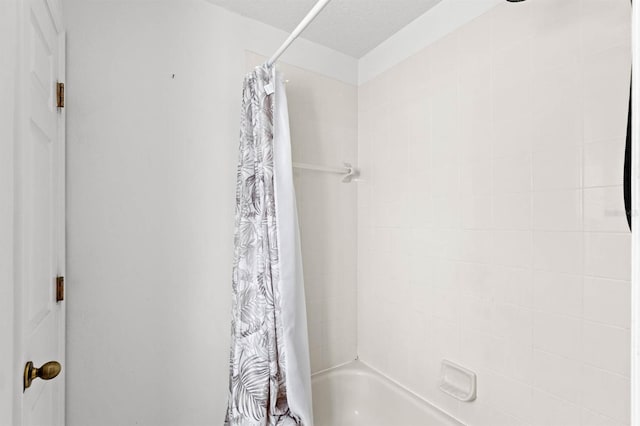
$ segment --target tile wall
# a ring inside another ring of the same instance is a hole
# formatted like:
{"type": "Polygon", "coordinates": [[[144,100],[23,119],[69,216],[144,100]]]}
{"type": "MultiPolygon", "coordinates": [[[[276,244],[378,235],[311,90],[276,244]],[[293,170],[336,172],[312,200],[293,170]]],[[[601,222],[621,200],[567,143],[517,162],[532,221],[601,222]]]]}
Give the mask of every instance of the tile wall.
{"type": "Polygon", "coordinates": [[[630,234],[625,221],[621,186],[630,74],[630,9],[628,0],[532,0],[521,3],[504,3],[360,87],[358,111],[358,152],[364,180],[358,190],[358,351],[361,359],[470,425],[629,425],[630,234]],[[437,389],[440,362],[445,357],[478,372],[478,399],[472,403],[457,403],[437,389]]]}

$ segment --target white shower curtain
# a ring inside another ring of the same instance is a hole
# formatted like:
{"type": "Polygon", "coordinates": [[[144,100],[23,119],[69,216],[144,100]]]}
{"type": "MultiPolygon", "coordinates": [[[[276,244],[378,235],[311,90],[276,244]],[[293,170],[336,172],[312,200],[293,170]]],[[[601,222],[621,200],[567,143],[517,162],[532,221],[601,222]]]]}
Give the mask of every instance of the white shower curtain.
{"type": "Polygon", "coordinates": [[[233,277],[232,335],[229,386],[230,390],[229,401],[225,424],[230,426],[313,425],[309,356],[301,256],[295,198],[292,175],[291,152],[286,92],[282,80],[273,68],[263,64],[245,77],[241,122],[240,155],[237,179],[235,249],[233,277]]]}

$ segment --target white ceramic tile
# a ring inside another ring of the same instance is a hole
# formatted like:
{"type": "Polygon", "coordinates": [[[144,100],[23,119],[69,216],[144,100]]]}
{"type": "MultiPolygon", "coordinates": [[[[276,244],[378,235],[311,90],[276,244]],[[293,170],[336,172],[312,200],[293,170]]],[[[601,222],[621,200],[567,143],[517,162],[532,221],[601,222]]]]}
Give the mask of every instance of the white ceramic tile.
{"type": "Polygon", "coordinates": [[[581,426],[623,426],[623,423],[622,423],[603,415],[589,410],[583,409],[581,413],[581,426]]]}
{"type": "Polygon", "coordinates": [[[482,154],[474,156],[463,155],[461,159],[460,176],[460,190],[463,195],[468,196],[486,196],[491,194],[492,165],[490,151],[482,154]]]}
{"type": "Polygon", "coordinates": [[[583,263],[583,233],[579,232],[547,232],[535,231],[533,234],[533,264],[535,269],[546,271],[560,272],[574,274],[578,274],[582,273],[583,263]]]}
{"type": "MultiPolygon", "coordinates": [[[[491,149],[493,140],[492,110],[486,106],[491,104],[490,85],[490,81],[487,77],[483,83],[461,81],[459,95],[460,99],[459,118],[460,123],[464,123],[460,128],[460,144],[465,153],[473,157],[491,153],[491,149]],[[477,84],[471,88],[463,86],[466,84],[477,84]]],[[[483,68],[478,69],[474,67],[469,69],[469,74],[475,78],[479,78],[476,73],[482,74],[483,68]]],[[[479,65],[484,66],[488,71],[488,65],[479,65]]]]}
{"type": "Polygon", "coordinates": [[[555,396],[570,402],[576,403],[580,403],[583,384],[582,376],[583,372],[580,364],[573,360],[563,357],[535,350],[534,353],[534,386],[555,396]]]}
{"type": "Polygon", "coordinates": [[[460,360],[461,364],[466,366],[473,371],[478,371],[486,369],[490,370],[499,371],[504,368],[506,356],[505,343],[503,339],[497,338],[491,335],[462,328],[462,332],[460,360]]]}
{"type": "Polygon", "coordinates": [[[501,354],[500,363],[496,368],[497,371],[514,379],[529,384],[533,385],[534,371],[533,354],[532,345],[528,343],[523,343],[515,341],[501,341],[503,346],[501,354]]]}
{"type": "Polygon", "coordinates": [[[516,342],[525,345],[532,345],[533,323],[533,311],[529,309],[518,306],[505,304],[497,304],[493,309],[493,333],[497,336],[503,338],[509,342],[516,342]]]}
{"type": "Polygon", "coordinates": [[[432,315],[440,319],[455,323],[459,321],[462,302],[460,298],[457,294],[448,292],[438,292],[434,291],[432,294],[432,315]]]}
{"type": "Polygon", "coordinates": [[[492,225],[492,201],[490,197],[465,197],[461,199],[461,224],[463,229],[490,229],[492,225]]]}
{"type": "Polygon", "coordinates": [[[444,163],[432,162],[430,169],[431,171],[431,177],[430,177],[432,189],[434,195],[442,195],[457,194],[460,186],[459,182],[459,163],[454,160],[452,162],[444,163]]]}
{"type": "Polygon", "coordinates": [[[525,419],[530,419],[532,415],[533,391],[530,386],[523,383],[501,375],[492,373],[488,373],[484,378],[483,382],[486,395],[492,405],[500,407],[500,411],[510,415],[525,419]]]}
{"type": "Polygon", "coordinates": [[[582,90],[581,79],[582,71],[578,63],[567,66],[556,67],[536,73],[533,83],[534,90],[532,102],[533,116],[533,151],[555,150],[559,146],[568,147],[582,144],[583,138],[583,125],[582,90]]]}
{"type": "Polygon", "coordinates": [[[410,206],[420,206],[424,205],[424,202],[430,200],[432,190],[429,169],[430,165],[426,164],[426,165],[418,167],[411,165],[408,173],[407,192],[410,206]]]}
{"type": "Polygon", "coordinates": [[[534,309],[556,314],[563,314],[578,317],[582,315],[583,309],[583,276],[574,274],[565,274],[552,272],[534,271],[533,302],[534,309]]]}
{"type": "Polygon", "coordinates": [[[533,229],[547,231],[582,231],[582,190],[577,189],[575,190],[567,190],[543,192],[537,192],[533,193],[533,229]]]}
{"type": "Polygon", "coordinates": [[[590,233],[585,233],[585,274],[591,276],[616,279],[630,281],[630,258],[631,242],[629,233],[590,233]]]}
{"type": "Polygon", "coordinates": [[[462,326],[467,329],[476,332],[487,333],[487,334],[492,332],[494,317],[494,308],[492,303],[488,300],[471,297],[461,297],[461,308],[462,326]]]}
{"type": "Polygon", "coordinates": [[[415,92],[415,90],[422,88],[426,88],[426,81],[418,85],[412,85],[411,82],[418,74],[428,72],[428,67],[417,54],[407,58],[395,66],[395,75],[400,77],[392,89],[395,99],[397,105],[402,106],[415,92]]]}
{"type": "Polygon", "coordinates": [[[358,108],[359,120],[362,120],[364,114],[369,112],[372,108],[375,96],[374,85],[374,80],[361,84],[358,88],[358,108]]]}
{"type": "Polygon", "coordinates": [[[616,373],[618,373],[628,377],[630,373],[630,334],[629,330],[599,324],[586,321],[583,325],[583,344],[582,346],[583,358],[587,364],[616,373]]]}
{"type": "Polygon", "coordinates": [[[631,290],[630,283],[626,281],[617,281],[605,279],[589,277],[585,277],[584,284],[584,315],[585,319],[623,328],[630,328],[631,308],[631,290]]]}
{"type": "MultiPolygon", "coordinates": [[[[325,296],[324,277],[318,272],[313,272],[321,268],[312,267],[311,262],[307,261],[307,264],[309,264],[309,268],[304,270],[304,275],[305,295],[307,302],[317,302],[323,300],[325,296]]],[[[303,244],[303,248],[309,247],[305,244],[303,244]]],[[[307,251],[308,254],[312,251],[307,251]]]]}
{"type": "Polygon", "coordinates": [[[629,424],[630,410],[630,382],[628,378],[589,366],[584,366],[583,369],[582,403],[584,408],[603,414],[625,424],[629,424]]]}
{"type": "Polygon", "coordinates": [[[419,152],[424,155],[428,154],[428,148],[431,142],[431,135],[432,125],[431,121],[432,113],[432,105],[430,92],[424,91],[414,91],[414,96],[407,100],[407,117],[408,135],[409,146],[415,145],[421,149],[419,152]]]}
{"type": "Polygon", "coordinates": [[[624,165],[625,139],[595,143],[589,143],[584,146],[584,187],[590,187],[620,185],[622,184],[623,169],[624,165]]]}
{"type": "MultiPolygon", "coordinates": [[[[550,136],[559,144],[566,145],[579,144],[582,140],[582,122],[577,130],[579,131],[579,140],[557,138],[553,130],[568,129],[555,121],[558,117],[552,117],[545,113],[556,111],[566,111],[572,107],[577,108],[581,118],[582,110],[582,81],[580,64],[573,61],[567,64],[557,63],[549,64],[550,68],[545,64],[541,65],[546,69],[536,71],[533,76],[532,86],[536,88],[532,93],[532,113],[538,118],[537,123],[551,124],[540,120],[543,117],[555,124],[548,129],[535,129],[536,135],[540,136],[545,135],[550,136]]],[[[553,148],[553,145],[538,137],[533,150],[539,150],[543,148],[553,148]]],[[[564,125],[574,124],[572,119],[564,125]]],[[[574,114],[568,117],[575,118],[574,114]]],[[[568,134],[563,132],[559,133],[568,134]]]]}
{"type": "Polygon", "coordinates": [[[372,248],[377,252],[385,254],[389,254],[402,255],[401,251],[408,249],[407,242],[411,236],[406,230],[399,228],[385,227],[374,228],[373,236],[375,240],[374,242],[376,245],[372,248]]]}
{"type": "Polygon", "coordinates": [[[408,222],[412,228],[429,228],[433,226],[434,218],[433,200],[431,195],[431,191],[426,190],[424,191],[412,191],[410,196],[407,202],[409,211],[407,212],[408,222]]]}
{"type": "Polygon", "coordinates": [[[530,190],[531,186],[531,158],[527,155],[514,157],[500,157],[494,159],[493,190],[495,194],[519,192],[525,192],[530,190]]]}
{"type": "MultiPolygon", "coordinates": [[[[429,314],[432,312],[432,299],[431,295],[433,291],[429,284],[433,278],[426,278],[427,282],[415,281],[410,281],[409,286],[407,309],[411,309],[412,313],[429,314]]],[[[424,261],[421,265],[425,266],[424,261]]]]}
{"type": "Polygon", "coordinates": [[[630,3],[622,1],[618,2],[608,2],[600,0],[582,0],[583,53],[587,54],[597,52],[616,46],[628,44],[631,36],[630,19],[630,3]]]}
{"type": "Polygon", "coordinates": [[[372,171],[374,172],[372,183],[375,190],[374,194],[376,199],[385,202],[396,202],[406,197],[407,193],[407,185],[409,177],[406,155],[403,159],[397,157],[389,156],[385,154],[379,154],[386,159],[385,167],[379,167],[372,171]]]}
{"type": "MultiPolygon", "coordinates": [[[[491,60],[483,51],[477,52],[468,52],[469,54],[460,55],[459,59],[461,66],[459,74],[459,86],[460,94],[463,94],[460,99],[460,107],[467,102],[467,96],[472,97],[483,97],[489,95],[491,88],[491,60]]],[[[462,40],[459,39],[458,48],[468,50],[468,46],[464,46],[462,40]]],[[[478,100],[472,100],[468,105],[470,106],[476,104],[478,100]]],[[[491,100],[486,100],[485,105],[491,100]]]]}
{"type": "Polygon", "coordinates": [[[452,33],[434,42],[429,47],[428,73],[430,77],[429,80],[434,85],[429,87],[439,87],[438,83],[453,79],[454,81],[457,76],[458,61],[457,52],[457,35],[452,33]]]}
{"type": "Polygon", "coordinates": [[[428,86],[428,81],[431,79],[425,77],[429,75],[429,64],[431,60],[429,49],[423,49],[414,55],[406,59],[406,69],[404,75],[408,84],[408,92],[410,97],[415,95],[415,90],[426,90],[428,86]]]}
{"type": "Polygon", "coordinates": [[[533,323],[533,340],[534,348],[540,350],[576,360],[580,359],[581,351],[581,344],[582,327],[581,320],[576,318],[561,315],[549,314],[542,312],[535,312],[533,323]]]}
{"type": "Polygon", "coordinates": [[[459,230],[445,229],[434,229],[432,235],[432,242],[433,254],[434,258],[459,260],[460,244],[461,239],[459,230]]]}
{"type": "Polygon", "coordinates": [[[380,227],[398,227],[405,223],[408,217],[407,206],[408,203],[406,199],[402,199],[397,201],[391,202],[378,201],[373,204],[373,217],[372,217],[374,225],[380,227]]]}
{"type": "MultiPolygon", "coordinates": [[[[486,51],[487,47],[491,45],[491,22],[487,19],[478,18],[471,21],[457,30],[458,48],[458,53],[463,63],[469,60],[480,58],[484,59],[487,55],[486,51]]],[[[460,72],[464,74],[464,67],[460,72]]]]}
{"type": "Polygon", "coordinates": [[[450,194],[448,195],[438,195],[433,197],[432,199],[434,226],[441,228],[459,228],[461,221],[461,211],[460,198],[458,194],[450,194]]]}
{"type": "Polygon", "coordinates": [[[580,3],[575,0],[566,0],[560,3],[567,3],[575,6],[560,5],[556,2],[552,3],[549,1],[547,7],[542,8],[543,18],[541,26],[533,37],[533,65],[536,70],[539,70],[569,63],[574,63],[578,62],[580,58],[581,36],[581,29],[580,22],[574,18],[576,11],[580,10],[580,3]],[[557,12],[562,7],[573,10],[573,18],[564,16],[561,12],[557,12]]]}
{"type": "Polygon", "coordinates": [[[590,188],[584,189],[584,227],[585,231],[598,232],[626,232],[629,230],[626,218],[623,189],[622,185],[617,186],[590,188]]]}
{"type": "Polygon", "coordinates": [[[487,18],[491,20],[491,42],[493,47],[497,49],[504,49],[510,45],[515,44],[527,39],[535,32],[536,28],[535,14],[533,12],[535,5],[530,3],[522,3],[522,5],[502,4],[492,10],[487,14],[487,18]],[[515,6],[524,6],[522,7],[513,7],[515,6]]]}
{"type": "Polygon", "coordinates": [[[459,237],[456,259],[466,262],[476,262],[487,263],[491,261],[492,249],[492,239],[493,235],[490,231],[476,230],[463,230],[458,233],[459,237]]]}
{"type": "Polygon", "coordinates": [[[488,300],[493,298],[493,276],[490,265],[477,263],[456,262],[457,280],[459,284],[462,295],[475,297],[475,298],[488,300]]]}
{"type": "Polygon", "coordinates": [[[521,84],[515,85],[497,78],[493,78],[491,88],[491,106],[494,136],[493,157],[514,157],[530,154],[533,141],[533,124],[531,111],[532,105],[531,99],[532,95],[530,84],[526,84],[526,80],[521,84]]]}
{"type": "Polygon", "coordinates": [[[528,231],[493,231],[493,246],[492,251],[494,264],[502,266],[525,267],[531,267],[532,241],[532,234],[528,231]]]}
{"type": "Polygon", "coordinates": [[[576,10],[580,9],[582,0],[568,0],[559,3],[554,0],[538,0],[534,9],[536,14],[537,32],[544,31],[549,25],[559,25],[571,23],[575,21],[580,22],[576,17],[576,10]]]}
{"type": "Polygon", "coordinates": [[[327,365],[324,361],[323,354],[323,346],[310,346],[309,350],[310,352],[310,362],[311,372],[313,373],[324,370],[329,367],[327,365]]]}
{"type": "MultiPolygon", "coordinates": [[[[456,416],[463,424],[471,424],[476,423],[480,425],[490,425],[505,426],[514,422],[512,418],[505,418],[507,414],[502,414],[487,400],[476,399],[473,404],[461,404],[457,407],[456,416]]],[[[483,374],[478,377],[482,380],[484,380],[484,376],[483,374]]]]}
{"type": "Polygon", "coordinates": [[[454,87],[450,89],[443,89],[434,95],[432,99],[432,123],[431,127],[432,131],[431,135],[432,139],[432,157],[435,162],[440,162],[450,160],[457,152],[459,140],[458,136],[459,132],[457,96],[457,89],[454,87]]]}
{"type": "Polygon", "coordinates": [[[585,142],[595,142],[607,140],[623,140],[626,134],[630,71],[629,46],[624,46],[611,49],[585,58],[584,67],[584,134],[585,142]]]}
{"type": "Polygon", "coordinates": [[[344,341],[336,341],[324,347],[325,353],[325,361],[328,366],[327,368],[347,363],[355,359],[353,354],[356,353],[356,346],[354,340],[346,340],[344,341]]]}
{"type": "MultiPolygon", "coordinates": [[[[323,321],[323,313],[322,315],[323,308],[323,304],[321,300],[317,301],[308,301],[306,305],[308,322],[310,326],[320,325],[323,321]]],[[[322,332],[318,329],[316,329],[318,339],[322,338],[322,332]]],[[[320,340],[314,341],[315,342],[320,343],[320,340]]]]}
{"type": "Polygon", "coordinates": [[[582,146],[568,146],[566,147],[556,147],[556,149],[534,152],[533,157],[533,190],[538,191],[568,189],[574,189],[582,187],[582,146]]]}
{"type": "Polygon", "coordinates": [[[539,389],[533,389],[533,400],[532,404],[533,410],[532,421],[534,425],[577,425],[580,417],[580,409],[578,405],[565,401],[539,389]]]}
{"type": "Polygon", "coordinates": [[[408,354],[408,360],[410,367],[416,371],[425,368],[422,361],[424,358],[424,354],[428,352],[432,341],[432,324],[429,314],[413,311],[408,314],[409,320],[414,330],[412,350],[408,354]]]}
{"type": "Polygon", "coordinates": [[[457,268],[457,263],[450,260],[434,259],[430,265],[433,270],[430,286],[432,289],[439,292],[458,293],[459,287],[457,268]]]}
{"type": "Polygon", "coordinates": [[[421,143],[413,143],[409,145],[409,156],[408,165],[409,169],[408,178],[408,184],[411,192],[428,192],[431,188],[429,169],[430,167],[428,153],[424,153],[430,149],[421,143]]]}
{"type": "Polygon", "coordinates": [[[430,357],[436,361],[434,367],[439,368],[441,360],[445,358],[450,359],[458,359],[460,355],[461,345],[459,337],[460,333],[460,328],[458,324],[437,318],[429,318],[432,330],[430,346],[430,357]]]}
{"type": "Polygon", "coordinates": [[[522,193],[500,194],[494,196],[493,201],[493,227],[497,229],[512,230],[527,230],[531,229],[532,219],[532,197],[529,192],[522,193]]]}
{"type": "Polygon", "coordinates": [[[516,86],[522,86],[522,83],[530,79],[532,75],[532,59],[531,42],[528,38],[492,52],[492,70],[493,85],[501,87],[508,88],[516,86]]]}
{"type": "Polygon", "coordinates": [[[422,258],[428,257],[433,255],[433,231],[425,228],[413,228],[408,232],[406,242],[407,240],[407,249],[410,254],[422,258]]]}
{"type": "MultiPolygon", "coordinates": [[[[562,97],[558,96],[550,96],[547,98],[551,104],[541,111],[534,113],[533,122],[533,151],[543,150],[556,147],[562,145],[568,146],[581,144],[583,140],[583,119],[582,104],[579,90],[575,90],[578,94],[577,98],[570,90],[565,90],[567,93],[562,94],[562,97]]],[[[543,96],[541,92],[537,96],[543,96]]]]}
{"type": "MultiPolygon", "coordinates": [[[[389,359],[389,364],[387,374],[398,379],[397,380],[403,383],[407,383],[410,374],[409,365],[409,337],[404,333],[390,333],[387,339],[388,347],[387,351],[389,359]]],[[[399,325],[392,325],[392,329],[397,329],[399,325]]],[[[403,322],[402,326],[406,327],[408,322],[403,322]]]]}
{"type": "Polygon", "coordinates": [[[497,303],[503,303],[512,304],[524,307],[533,307],[533,274],[530,268],[519,268],[499,266],[491,266],[491,281],[494,285],[493,296],[497,303]]]}

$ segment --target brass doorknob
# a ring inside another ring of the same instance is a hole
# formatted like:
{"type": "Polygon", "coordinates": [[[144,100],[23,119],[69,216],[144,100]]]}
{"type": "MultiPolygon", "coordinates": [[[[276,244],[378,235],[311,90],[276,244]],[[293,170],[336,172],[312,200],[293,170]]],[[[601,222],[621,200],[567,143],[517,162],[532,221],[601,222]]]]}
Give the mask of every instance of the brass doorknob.
{"type": "Polygon", "coordinates": [[[56,377],[61,371],[61,364],[55,361],[50,361],[44,364],[39,368],[34,367],[33,362],[29,361],[25,366],[24,374],[23,389],[24,390],[30,387],[32,382],[36,378],[40,378],[44,380],[50,380],[56,377]]]}

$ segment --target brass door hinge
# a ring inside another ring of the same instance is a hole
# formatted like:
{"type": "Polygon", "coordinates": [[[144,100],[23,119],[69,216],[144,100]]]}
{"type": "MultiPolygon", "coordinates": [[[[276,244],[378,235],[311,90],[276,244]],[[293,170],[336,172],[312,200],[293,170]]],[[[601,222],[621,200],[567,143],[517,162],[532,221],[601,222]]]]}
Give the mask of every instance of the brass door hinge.
{"type": "Polygon", "coordinates": [[[64,300],[64,277],[60,276],[56,278],[56,302],[60,302],[64,300]]]}
{"type": "Polygon", "coordinates": [[[57,107],[60,108],[64,108],[65,98],[65,87],[64,83],[60,82],[56,82],[56,99],[57,107]]]}

